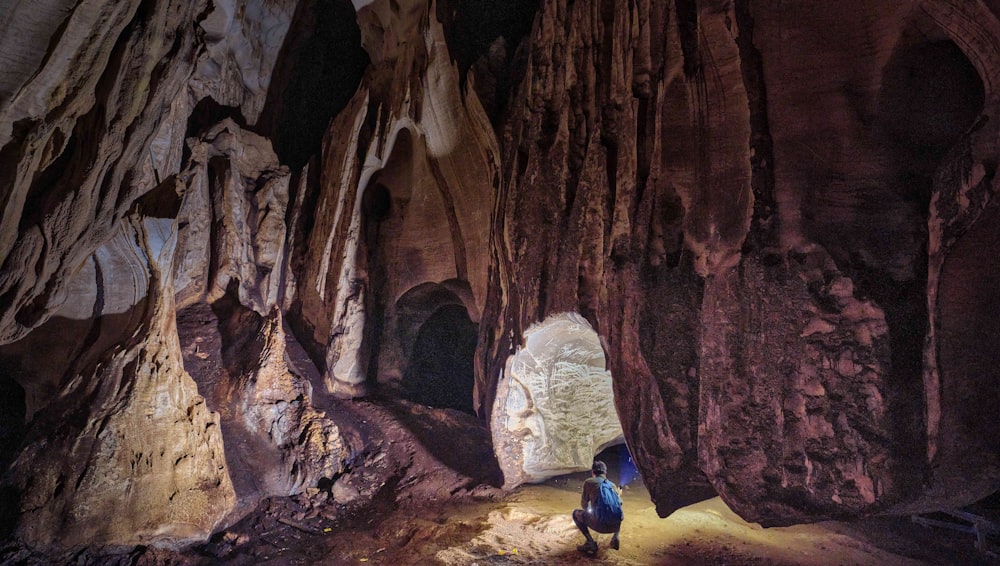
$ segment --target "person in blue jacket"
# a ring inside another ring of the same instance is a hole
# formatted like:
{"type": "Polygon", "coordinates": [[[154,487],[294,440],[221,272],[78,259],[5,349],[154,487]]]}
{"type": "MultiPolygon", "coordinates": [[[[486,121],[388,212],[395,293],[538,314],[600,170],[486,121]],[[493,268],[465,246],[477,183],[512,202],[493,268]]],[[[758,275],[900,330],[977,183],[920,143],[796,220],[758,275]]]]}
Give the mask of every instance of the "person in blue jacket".
{"type": "Polygon", "coordinates": [[[622,519],[620,496],[616,487],[606,478],[607,468],[605,463],[599,460],[594,460],[591,470],[592,476],[586,480],[583,485],[581,500],[582,509],[575,509],[572,514],[573,521],[586,538],[586,543],[577,547],[579,551],[588,554],[595,554],[599,547],[590,532],[590,528],[599,533],[614,533],[609,545],[613,549],[618,550],[620,545],[619,536],[622,519]],[[598,508],[601,497],[602,486],[606,481],[611,487],[611,491],[617,504],[617,516],[599,518],[598,508]]]}

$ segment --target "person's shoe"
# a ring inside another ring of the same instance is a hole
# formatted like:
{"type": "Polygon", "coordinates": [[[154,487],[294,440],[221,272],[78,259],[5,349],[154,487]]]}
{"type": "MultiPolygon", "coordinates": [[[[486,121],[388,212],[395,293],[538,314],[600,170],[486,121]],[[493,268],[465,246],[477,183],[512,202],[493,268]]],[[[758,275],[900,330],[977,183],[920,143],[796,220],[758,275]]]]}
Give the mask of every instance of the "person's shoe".
{"type": "Polygon", "coordinates": [[[592,555],[597,553],[598,547],[596,541],[590,540],[581,545],[577,547],[578,551],[582,553],[592,555]]]}
{"type": "Polygon", "coordinates": [[[620,541],[617,537],[616,538],[612,538],[610,542],[610,547],[615,550],[619,550],[620,545],[620,541]]]}

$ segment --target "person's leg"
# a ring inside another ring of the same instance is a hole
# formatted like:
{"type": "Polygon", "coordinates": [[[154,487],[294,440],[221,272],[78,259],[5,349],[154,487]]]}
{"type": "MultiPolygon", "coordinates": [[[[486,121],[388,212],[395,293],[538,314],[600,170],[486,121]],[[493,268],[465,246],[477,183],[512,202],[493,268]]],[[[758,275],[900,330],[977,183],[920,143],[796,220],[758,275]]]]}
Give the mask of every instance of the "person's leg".
{"type": "Polygon", "coordinates": [[[587,521],[588,516],[585,511],[578,509],[573,511],[572,517],[574,522],[586,539],[585,543],[577,547],[578,551],[590,554],[596,553],[597,549],[597,544],[591,535],[588,528],[587,521]]]}
{"type": "Polygon", "coordinates": [[[586,512],[580,509],[578,509],[573,511],[572,516],[573,520],[577,527],[583,534],[588,542],[594,541],[587,526],[586,519],[586,512]]]}

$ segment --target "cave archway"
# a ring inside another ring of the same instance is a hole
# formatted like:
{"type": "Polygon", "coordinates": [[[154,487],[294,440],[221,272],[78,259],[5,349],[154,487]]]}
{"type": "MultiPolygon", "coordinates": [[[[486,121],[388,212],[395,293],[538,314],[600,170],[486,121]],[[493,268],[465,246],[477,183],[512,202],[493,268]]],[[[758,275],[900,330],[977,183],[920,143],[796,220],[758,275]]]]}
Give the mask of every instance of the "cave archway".
{"type": "Polygon", "coordinates": [[[379,355],[379,383],[415,402],[434,407],[455,409],[472,414],[474,401],[474,354],[478,337],[478,315],[468,282],[453,279],[440,283],[427,282],[416,286],[404,293],[387,312],[385,330],[379,355]]]}
{"type": "Polygon", "coordinates": [[[504,375],[499,382],[492,414],[492,431],[495,450],[508,488],[528,482],[538,482],[552,477],[590,469],[594,455],[610,446],[624,442],[622,427],[615,407],[611,373],[606,368],[605,354],[597,334],[581,315],[572,312],[552,315],[524,331],[522,346],[508,359],[504,375]]]}
{"type": "Polygon", "coordinates": [[[473,364],[479,326],[473,322],[464,306],[449,303],[435,310],[420,327],[410,353],[408,366],[403,381],[404,395],[412,401],[438,408],[450,408],[473,414],[474,372],[473,364]]]}

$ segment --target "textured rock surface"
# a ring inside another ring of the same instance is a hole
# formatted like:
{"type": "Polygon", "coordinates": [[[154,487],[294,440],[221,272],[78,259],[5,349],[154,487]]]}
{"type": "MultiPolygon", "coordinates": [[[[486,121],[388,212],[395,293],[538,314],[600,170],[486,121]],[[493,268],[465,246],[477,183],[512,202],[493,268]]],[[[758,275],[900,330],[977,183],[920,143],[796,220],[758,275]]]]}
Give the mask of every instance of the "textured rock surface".
{"type": "Polygon", "coordinates": [[[608,446],[622,442],[622,431],[619,417],[615,409],[611,374],[605,370],[604,354],[597,335],[585,320],[574,313],[554,315],[525,331],[524,344],[510,359],[505,372],[507,379],[499,385],[492,414],[493,443],[507,485],[514,486],[526,482],[537,482],[556,476],[589,469],[595,455],[608,446]]]}
{"type": "Polygon", "coordinates": [[[8,473],[20,492],[21,516],[17,530],[23,540],[38,547],[141,543],[176,544],[208,536],[236,503],[227,469],[217,413],[210,412],[182,364],[174,321],[174,305],[169,271],[176,241],[172,219],[128,220],[121,229],[132,245],[128,255],[134,265],[133,272],[149,271],[148,289],[140,303],[131,335],[107,350],[88,365],[67,374],[56,396],[34,418],[27,448],[20,453],[8,473]]]}
{"type": "Polygon", "coordinates": [[[327,387],[341,395],[364,393],[372,381],[398,382],[405,370],[405,361],[389,356],[377,360],[380,351],[397,352],[402,348],[385,329],[395,327],[397,301],[410,289],[425,283],[443,284],[456,279],[466,290],[462,298],[471,320],[478,322],[485,296],[491,188],[497,180],[497,150],[485,114],[474,96],[462,97],[455,67],[450,60],[440,24],[430,16],[426,2],[378,2],[359,11],[362,41],[374,63],[351,102],[335,119],[327,135],[310,230],[302,241],[295,319],[311,333],[309,342],[321,345],[313,352],[324,368],[327,387]]]}
{"type": "MultiPolygon", "coordinates": [[[[858,6],[754,0],[516,1],[495,21],[475,0],[233,3],[173,0],[159,3],[43,0],[9,5],[0,19],[0,389],[6,398],[0,436],[0,536],[10,527],[32,545],[184,543],[250,511],[262,497],[290,493],[373,504],[397,488],[416,498],[494,480],[492,470],[468,470],[468,461],[411,450],[421,434],[489,423],[508,487],[561,470],[578,469],[610,438],[536,445],[514,437],[526,424],[510,424],[519,384],[537,373],[523,371],[540,323],[559,313],[577,313],[597,335],[611,378],[600,412],[616,419],[661,515],[717,493],[740,515],[767,525],[953,507],[974,501],[1000,488],[997,357],[997,164],[1000,160],[1000,5],[982,0],[879,1],[858,6]],[[379,435],[388,431],[408,444],[397,448],[379,435]],[[380,402],[339,400],[373,393],[380,402]]],[[[545,422],[577,421],[556,402],[545,422]]]]}
{"type": "Polygon", "coordinates": [[[504,133],[505,179],[498,198],[496,223],[498,267],[486,316],[501,326],[486,340],[487,385],[481,388],[487,395],[526,326],[552,312],[575,310],[587,317],[604,342],[626,438],[654,498],[664,503],[662,512],[708,493],[699,477],[696,466],[697,350],[701,283],[699,278],[735,262],[750,219],[747,105],[735,46],[723,6],[703,9],[701,26],[714,57],[702,75],[696,54],[683,54],[684,38],[673,7],[636,2],[616,11],[597,3],[544,2],[533,33],[529,59],[509,128],[504,133]]]}
{"type": "Polygon", "coordinates": [[[196,100],[210,97],[221,105],[239,108],[243,116],[251,123],[256,123],[264,106],[274,66],[288,30],[297,4],[297,0],[285,0],[278,2],[253,2],[213,1],[198,22],[206,51],[199,61],[189,85],[196,100]]]}
{"type": "Polygon", "coordinates": [[[285,217],[288,201],[289,171],[280,165],[267,140],[240,128],[229,118],[188,141],[191,156],[181,177],[185,183],[183,202],[178,212],[180,225],[179,244],[184,253],[175,264],[174,277],[179,304],[183,306],[198,300],[214,301],[220,298],[231,284],[237,286],[240,302],[263,315],[278,303],[279,282],[285,255],[285,217]]]}
{"type": "MultiPolygon", "coordinates": [[[[820,10],[777,3],[678,2],[668,6],[633,2],[614,11],[599,3],[543,2],[522,82],[507,130],[500,131],[505,165],[495,224],[498,264],[484,318],[500,325],[484,342],[487,398],[524,329],[550,312],[579,309],[602,335],[626,438],[662,514],[714,489],[741,515],[770,524],[896,509],[941,505],[948,491],[969,502],[996,487],[996,479],[972,487],[943,479],[951,458],[935,453],[937,409],[959,430],[992,431],[959,404],[939,402],[936,382],[922,387],[921,369],[956,351],[924,345],[927,315],[928,208],[934,169],[981,111],[991,112],[995,20],[978,3],[883,3],[848,13],[831,4],[820,10]]],[[[985,204],[997,149],[994,131],[974,135],[976,150],[957,182],[973,188],[972,213],[985,204]]],[[[953,373],[952,401],[977,390],[995,405],[997,389],[953,373]]],[[[948,445],[973,446],[983,470],[993,469],[993,451],[968,438],[948,445]]],[[[988,276],[978,282],[949,285],[956,297],[992,288],[988,276]]]]}

